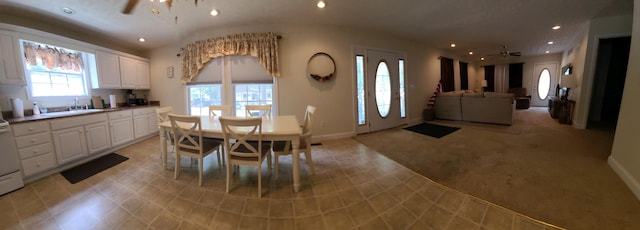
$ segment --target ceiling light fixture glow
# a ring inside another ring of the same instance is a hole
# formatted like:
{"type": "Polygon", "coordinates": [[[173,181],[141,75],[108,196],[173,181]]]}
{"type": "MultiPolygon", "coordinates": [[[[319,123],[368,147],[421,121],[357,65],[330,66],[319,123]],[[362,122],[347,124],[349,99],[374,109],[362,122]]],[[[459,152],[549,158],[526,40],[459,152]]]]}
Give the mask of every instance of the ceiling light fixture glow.
{"type": "Polygon", "coordinates": [[[557,30],[561,28],[561,26],[559,25],[554,26],[552,28],[553,30],[557,30]]]}
{"type": "Polygon", "coordinates": [[[141,37],[137,40],[140,42],[144,42],[147,40],[143,37],[141,37]]]}
{"type": "Polygon", "coordinates": [[[62,11],[67,14],[73,14],[74,12],[74,10],[70,8],[66,7],[65,7],[61,9],[63,10],[62,11]]]}
{"type": "Polygon", "coordinates": [[[211,9],[210,15],[215,16],[216,16],[220,13],[219,12],[217,9],[213,9],[212,11],[211,9]]]}
{"type": "Polygon", "coordinates": [[[547,54],[551,52],[548,50],[544,52],[547,54]]]}
{"type": "Polygon", "coordinates": [[[454,48],[452,47],[456,47],[456,44],[455,43],[451,43],[450,46],[450,47],[454,48]]]}
{"type": "Polygon", "coordinates": [[[548,41],[547,44],[552,45],[555,43],[552,41],[548,41]]]}
{"type": "Polygon", "coordinates": [[[326,7],[326,3],[323,1],[318,1],[317,6],[317,7],[322,9],[326,7]]]}
{"type": "Polygon", "coordinates": [[[480,60],[483,61],[486,59],[483,57],[481,57],[480,60]]]}
{"type": "Polygon", "coordinates": [[[473,55],[473,51],[469,51],[469,55],[473,55]]]}

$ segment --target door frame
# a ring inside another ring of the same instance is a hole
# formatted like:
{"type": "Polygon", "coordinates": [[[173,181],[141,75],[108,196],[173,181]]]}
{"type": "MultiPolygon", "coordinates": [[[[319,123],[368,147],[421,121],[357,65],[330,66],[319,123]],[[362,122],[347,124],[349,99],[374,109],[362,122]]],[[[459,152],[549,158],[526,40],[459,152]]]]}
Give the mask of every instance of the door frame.
{"type": "MultiPolygon", "coordinates": [[[[388,66],[390,61],[396,62],[395,66],[398,66],[399,59],[404,61],[404,90],[405,116],[403,117],[398,114],[398,124],[392,126],[396,127],[408,124],[407,115],[408,96],[407,89],[408,76],[407,67],[407,55],[402,52],[380,49],[357,47],[352,48],[353,80],[354,109],[355,131],[356,134],[366,133],[376,131],[376,130],[371,129],[371,120],[370,118],[373,112],[377,113],[377,109],[368,105],[375,104],[375,96],[375,92],[365,91],[365,124],[359,124],[358,103],[357,72],[356,57],[361,55],[364,59],[364,66],[363,70],[365,79],[364,86],[365,90],[370,88],[375,89],[369,84],[375,84],[375,79],[372,81],[368,80],[367,76],[369,75],[368,68],[369,62],[368,60],[370,52],[388,53],[394,56],[393,60],[386,60],[388,66]]],[[[397,100],[398,113],[400,110],[400,97],[392,94],[392,103],[397,100]]],[[[389,67],[390,75],[393,76],[393,68],[389,67]]],[[[392,79],[392,87],[399,87],[399,83],[394,85],[392,79]]],[[[376,60],[374,69],[377,68],[378,63],[376,60]]],[[[398,73],[395,73],[397,79],[399,79],[398,73]]],[[[394,71],[398,71],[397,67],[394,71]]],[[[401,93],[398,88],[398,93],[401,93]]],[[[390,110],[391,113],[394,110],[390,110]]]]}

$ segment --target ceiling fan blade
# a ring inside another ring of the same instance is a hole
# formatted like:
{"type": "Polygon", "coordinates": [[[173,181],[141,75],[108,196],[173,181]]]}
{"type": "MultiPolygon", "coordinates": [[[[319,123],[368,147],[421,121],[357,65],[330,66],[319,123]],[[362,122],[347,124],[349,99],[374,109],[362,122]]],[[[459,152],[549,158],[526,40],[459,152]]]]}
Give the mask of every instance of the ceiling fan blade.
{"type": "Polygon", "coordinates": [[[512,52],[508,54],[511,56],[521,56],[521,52],[512,52]]]}
{"type": "Polygon", "coordinates": [[[167,0],[166,3],[169,9],[171,9],[172,5],[172,0],[167,0]]]}
{"type": "Polygon", "coordinates": [[[122,11],[123,14],[130,14],[131,12],[138,2],[138,0],[129,0],[127,3],[127,4],[123,10],[122,11]]]}

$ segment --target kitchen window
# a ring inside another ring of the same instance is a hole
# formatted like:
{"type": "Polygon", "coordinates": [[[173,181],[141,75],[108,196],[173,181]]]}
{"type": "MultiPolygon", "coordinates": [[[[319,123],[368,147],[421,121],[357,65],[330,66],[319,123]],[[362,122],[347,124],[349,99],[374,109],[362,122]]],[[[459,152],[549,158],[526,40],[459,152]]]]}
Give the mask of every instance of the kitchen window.
{"type": "Polygon", "coordinates": [[[66,48],[31,41],[21,40],[22,48],[24,55],[23,60],[27,82],[27,89],[29,96],[32,100],[53,99],[63,99],[67,97],[89,97],[88,82],[86,76],[86,53],[81,52],[66,48]]]}

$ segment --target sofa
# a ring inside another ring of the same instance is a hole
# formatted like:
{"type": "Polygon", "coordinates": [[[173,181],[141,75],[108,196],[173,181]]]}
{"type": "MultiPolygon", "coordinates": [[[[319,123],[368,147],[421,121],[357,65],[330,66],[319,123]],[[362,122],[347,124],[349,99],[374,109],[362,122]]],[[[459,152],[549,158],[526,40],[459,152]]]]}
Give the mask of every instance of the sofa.
{"type": "Polygon", "coordinates": [[[439,93],[436,97],[434,107],[435,119],[454,120],[458,120],[474,122],[488,123],[510,125],[512,124],[515,111],[515,103],[513,94],[497,93],[488,92],[486,93],[479,93],[463,92],[453,91],[455,92],[439,93]]]}

